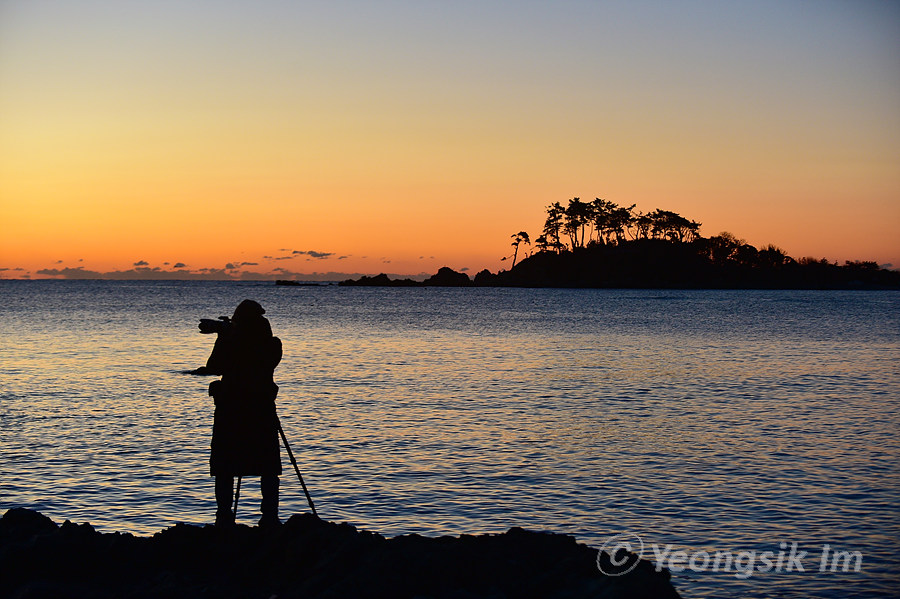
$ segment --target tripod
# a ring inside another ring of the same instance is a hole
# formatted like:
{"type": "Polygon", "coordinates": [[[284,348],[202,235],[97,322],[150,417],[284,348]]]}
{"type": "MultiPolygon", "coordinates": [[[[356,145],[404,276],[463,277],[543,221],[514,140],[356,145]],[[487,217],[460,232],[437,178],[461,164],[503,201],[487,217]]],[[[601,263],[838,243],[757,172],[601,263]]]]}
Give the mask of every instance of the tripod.
{"type": "MultiPolygon", "coordinates": [[[[307,499],[312,512],[314,516],[318,517],[317,512],[312,499],[303,479],[282,427],[280,420],[276,414],[276,420],[278,427],[278,431],[298,478],[307,499]]],[[[241,485],[242,477],[238,476],[237,483],[234,499],[233,513],[236,518],[241,485]]]]}

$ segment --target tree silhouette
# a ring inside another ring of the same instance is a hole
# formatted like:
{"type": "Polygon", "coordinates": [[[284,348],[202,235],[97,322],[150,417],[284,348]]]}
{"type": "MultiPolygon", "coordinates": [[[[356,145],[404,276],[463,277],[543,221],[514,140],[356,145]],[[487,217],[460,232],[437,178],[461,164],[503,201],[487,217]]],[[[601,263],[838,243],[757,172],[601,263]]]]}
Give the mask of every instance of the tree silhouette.
{"type": "Polygon", "coordinates": [[[675,212],[658,209],[648,213],[635,212],[636,205],[624,206],[597,197],[591,202],[584,202],[576,197],[569,200],[565,207],[557,201],[547,207],[547,216],[542,233],[535,241],[539,252],[553,251],[560,253],[567,249],[573,251],[592,244],[607,245],[619,245],[629,240],[660,239],[682,243],[689,243],[700,239],[700,223],[686,218],[675,212]],[[568,245],[560,241],[563,235],[568,236],[568,245]]]}
{"type": "Polygon", "coordinates": [[[720,266],[725,264],[734,259],[741,247],[745,245],[745,241],[737,238],[729,232],[723,232],[718,235],[708,238],[705,243],[707,257],[715,264],[720,266]]]}
{"type": "Polygon", "coordinates": [[[632,224],[634,233],[633,234],[633,239],[648,239],[650,236],[653,224],[653,220],[650,214],[646,214],[638,212],[638,213],[634,215],[632,224]]]}
{"type": "Polygon", "coordinates": [[[610,220],[610,216],[617,205],[606,200],[596,198],[590,205],[590,217],[593,228],[597,235],[597,243],[604,243],[609,232],[610,220]]]}
{"type": "Polygon", "coordinates": [[[511,268],[514,268],[516,262],[518,250],[521,243],[531,244],[530,239],[528,233],[524,231],[519,232],[511,236],[512,240],[512,245],[514,249],[514,253],[513,260],[511,268]]]}
{"type": "Polygon", "coordinates": [[[617,244],[625,241],[625,232],[632,225],[634,218],[632,212],[636,205],[634,204],[628,207],[620,207],[611,203],[613,207],[609,213],[607,220],[608,235],[614,236],[617,244]]]}
{"type": "Polygon", "coordinates": [[[547,207],[547,218],[543,230],[543,235],[547,242],[547,246],[558,253],[564,249],[564,245],[561,241],[561,232],[565,213],[565,209],[559,202],[555,202],[547,207]]]}
{"type": "Polygon", "coordinates": [[[591,217],[593,213],[590,204],[583,202],[577,197],[570,200],[564,211],[564,230],[570,239],[572,251],[578,248],[584,247],[584,241],[585,229],[591,222],[591,217]]]}
{"type": "Polygon", "coordinates": [[[534,241],[536,252],[528,254],[518,263],[518,251],[522,243],[531,244],[528,235],[523,231],[511,236],[514,252],[511,257],[515,271],[503,271],[492,278],[488,275],[480,275],[479,285],[603,287],[615,286],[662,287],[672,286],[730,288],[856,288],[869,286],[876,288],[900,288],[900,273],[881,268],[874,262],[847,262],[844,266],[810,258],[793,259],[780,248],[771,245],[758,249],[726,231],[706,239],[700,235],[700,223],[672,211],[657,209],[650,212],[635,211],[635,204],[625,207],[599,197],[587,203],[574,196],[565,206],[555,201],[546,208],[547,215],[542,232],[534,241]]]}
{"type": "Polygon", "coordinates": [[[674,212],[657,209],[648,215],[650,220],[650,232],[653,238],[660,238],[680,242],[688,242],[698,238],[699,234],[700,223],[689,220],[674,212]]]}
{"type": "Polygon", "coordinates": [[[758,260],[761,266],[768,268],[780,268],[795,261],[782,249],[770,244],[758,251],[758,260]]]}

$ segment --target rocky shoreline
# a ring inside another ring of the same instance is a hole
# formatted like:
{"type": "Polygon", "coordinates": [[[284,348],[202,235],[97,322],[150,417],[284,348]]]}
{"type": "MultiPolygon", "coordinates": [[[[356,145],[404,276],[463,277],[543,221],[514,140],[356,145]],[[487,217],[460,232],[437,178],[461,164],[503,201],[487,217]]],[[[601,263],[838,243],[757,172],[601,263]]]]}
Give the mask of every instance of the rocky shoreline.
{"type": "MultiPolygon", "coordinates": [[[[659,599],[678,598],[666,570],[658,572],[646,559],[621,576],[604,576],[597,567],[597,551],[564,535],[513,528],[502,534],[434,538],[410,535],[388,538],[343,524],[324,521],[310,514],[294,515],[274,531],[238,525],[229,529],[178,524],[146,538],[125,533],[99,533],[88,524],[57,523],[36,511],[13,507],[0,520],[0,597],[31,598],[183,597],[262,598],[495,598],[531,597],[552,598],[659,599]]],[[[602,554],[604,570],[611,571],[611,562],[602,554]]]]}

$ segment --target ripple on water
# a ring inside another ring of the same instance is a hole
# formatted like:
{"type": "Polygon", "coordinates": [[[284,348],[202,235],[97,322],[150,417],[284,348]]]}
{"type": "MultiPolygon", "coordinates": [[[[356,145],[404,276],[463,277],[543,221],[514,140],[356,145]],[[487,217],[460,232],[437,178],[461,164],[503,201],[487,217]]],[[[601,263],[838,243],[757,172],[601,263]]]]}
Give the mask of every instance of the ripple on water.
{"type": "MultiPolygon", "coordinates": [[[[0,438],[4,458],[1,506],[30,505],[59,520],[89,521],[100,529],[150,534],[175,522],[208,523],[215,509],[207,465],[212,406],[206,394],[207,379],[179,374],[204,362],[212,340],[194,332],[197,318],[226,313],[244,296],[261,300],[287,352],[277,372],[281,421],[321,515],[393,535],[499,532],[513,526],[561,531],[599,547],[608,535],[629,530],[652,542],[682,549],[777,550],[779,542],[796,542],[813,552],[826,543],[865,553],[862,573],[764,573],[742,581],[731,573],[681,572],[673,579],[687,597],[867,597],[896,595],[900,536],[898,467],[900,294],[887,293],[540,290],[373,290],[340,288],[278,289],[262,284],[46,283],[15,287],[2,280],[5,301],[0,304],[0,438]]],[[[286,462],[281,504],[285,514],[307,510],[306,500],[286,462]]],[[[259,502],[258,480],[244,481],[239,520],[254,522],[259,502]]]]}

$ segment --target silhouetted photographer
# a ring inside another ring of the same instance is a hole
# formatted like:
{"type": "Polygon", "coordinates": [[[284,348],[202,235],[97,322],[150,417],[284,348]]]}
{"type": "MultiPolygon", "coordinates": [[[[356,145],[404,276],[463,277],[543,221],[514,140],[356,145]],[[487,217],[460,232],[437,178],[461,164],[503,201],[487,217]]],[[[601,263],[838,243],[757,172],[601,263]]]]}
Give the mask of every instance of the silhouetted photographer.
{"type": "Polygon", "coordinates": [[[262,306],[254,300],[244,300],[237,307],[231,318],[201,319],[199,326],[201,334],[218,334],[214,347],[205,367],[194,370],[194,374],[222,375],[209,385],[209,393],[215,400],[215,410],[210,461],[211,476],[215,477],[215,492],[217,505],[216,525],[232,525],[235,519],[232,504],[234,493],[234,477],[260,476],[262,497],[260,526],[278,525],[279,477],[282,471],[279,444],[279,424],[275,404],[278,388],[273,379],[273,374],[282,357],[282,345],[280,339],[274,336],[262,306]]]}

